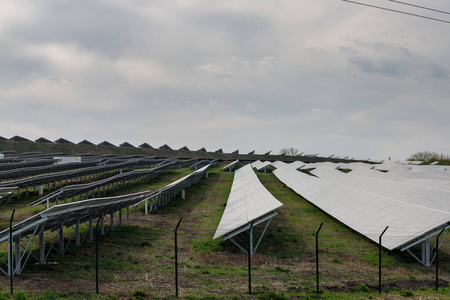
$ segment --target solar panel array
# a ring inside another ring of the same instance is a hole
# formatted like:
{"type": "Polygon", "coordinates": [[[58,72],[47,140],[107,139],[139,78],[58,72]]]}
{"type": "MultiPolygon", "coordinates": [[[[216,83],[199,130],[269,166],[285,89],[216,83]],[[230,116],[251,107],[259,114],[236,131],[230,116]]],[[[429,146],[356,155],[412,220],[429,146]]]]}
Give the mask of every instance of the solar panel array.
{"type": "MultiPolygon", "coordinates": [[[[209,164],[174,182],[154,192],[146,191],[122,196],[98,198],[80,201],[54,206],[29,218],[14,225],[12,229],[12,236],[13,240],[16,245],[15,259],[11,261],[8,253],[8,261],[0,260],[7,266],[7,270],[0,267],[0,269],[5,275],[9,275],[8,269],[13,269],[13,274],[20,274],[30,255],[35,243],[39,242],[40,254],[40,261],[44,262],[46,258],[44,251],[45,242],[44,237],[44,231],[58,231],[60,236],[60,247],[59,251],[62,255],[65,250],[63,229],[69,227],[76,226],[76,244],[80,245],[80,224],[89,221],[89,231],[91,241],[92,239],[92,229],[93,219],[97,218],[101,218],[102,231],[103,233],[103,216],[110,215],[111,225],[109,226],[113,227],[113,217],[116,212],[119,212],[119,223],[122,223],[122,210],[127,207],[127,220],[129,217],[129,207],[140,203],[145,202],[145,211],[148,212],[148,205],[150,205],[150,211],[168,203],[174,197],[183,189],[197,182],[208,170],[212,164],[209,164]],[[21,239],[29,236],[28,246],[21,252],[16,249],[20,249],[21,239]]],[[[10,237],[10,232],[8,228],[0,232],[0,243],[9,241],[10,237]]]]}
{"type": "Polygon", "coordinates": [[[4,159],[0,160],[0,171],[17,169],[18,168],[25,168],[30,167],[45,166],[52,165],[57,161],[52,158],[53,159],[42,159],[29,161],[25,160],[11,160],[7,161],[7,159],[4,159]]]}
{"type": "MultiPolygon", "coordinates": [[[[79,178],[94,176],[104,176],[108,173],[120,172],[122,170],[127,170],[137,162],[137,160],[130,160],[118,163],[92,167],[84,168],[77,170],[34,176],[6,182],[0,182],[0,187],[9,187],[14,186],[18,188],[25,188],[28,195],[28,188],[34,186],[34,190],[36,190],[36,186],[53,183],[56,187],[56,182],[59,182],[61,186],[65,180],[66,185],[69,180],[77,182],[79,178]]],[[[20,192],[18,195],[20,196],[20,192]]]]}
{"type": "Polygon", "coordinates": [[[54,165],[50,165],[34,167],[29,167],[17,168],[1,171],[0,172],[0,181],[7,180],[5,181],[26,177],[57,172],[61,172],[69,170],[79,169],[94,166],[99,164],[101,160],[92,160],[84,162],[69,163],[54,165]]]}
{"type": "Polygon", "coordinates": [[[46,202],[47,202],[47,208],[49,202],[56,202],[57,205],[61,201],[67,202],[67,198],[72,198],[74,202],[76,196],[83,196],[85,193],[85,198],[105,196],[107,192],[113,192],[116,190],[126,187],[135,183],[143,183],[155,178],[162,172],[174,166],[174,162],[170,162],[158,167],[151,169],[130,171],[128,172],[119,174],[108,178],[84,184],[69,185],[59,189],[29,204],[33,206],[46,202]]]}
{"type": "MultiPolygon", "coordinates": [[[[285,184],[300,195],[327,213],[363,235],[376,242],[385,227],[390,226],[383,237],[383,246],[391,250],[400,248],[405,249],[412,243],[435,233],[437,229],[450,225],[450,181],[443,177],[439,179],[417,179],[426,175],[400,167],[399,172],[382,172],[372,169],[370,165],[364,164],[345,164],[317,163],[305,165],[304,169],[315,168],[311,171],[311,175],[297,171],[298,165],[279,165],[274,174],[285,184]],[[336,167],[353,170],[348,173],[340,172],[336,167]],[[419,185],[419,180],[424,180],[419,185]]],[[[395,170],[398,166],[393,165],[389,167],[395,170]]]]}

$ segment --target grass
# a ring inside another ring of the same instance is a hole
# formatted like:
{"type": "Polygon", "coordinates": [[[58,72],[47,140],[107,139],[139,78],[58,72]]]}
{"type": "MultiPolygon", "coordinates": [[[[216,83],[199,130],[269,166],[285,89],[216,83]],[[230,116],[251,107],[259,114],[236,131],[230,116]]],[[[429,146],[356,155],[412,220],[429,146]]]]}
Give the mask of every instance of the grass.
{"type": "MultiPolygon", "coordinates": [[[[179,219],[183,218],[178,231],[179,288],[181,296],[190,299],[203,299],[222,298],[251,299],[247,294],[247,256],[231,242],[212,239],[223,212],[235,173],[222,172],[223,163],[209,171],[209,176],[186,190],[186,199],[177,196],[167,205],[146,216],[136,210],[132,215],[130,224],[121,226],[101,237],[99,244],[100,299],[136,299],[171,298],[174,294],[174,229],[179,219]]],[[[384,299],[388,297],[394,299],[410,298],[417,299],[445,299],[450,297],[448,283],[450,276],[448,268],[440,267],[443,286],[438,293],[432,290],[435,269],[423,267],[403,254],[383,252],[383,287],[388,293],[379,297],[377,293],[378,271],[377,260],[378,246],[328,216],[282,184],[272,173],[259,173],[259,178],[269,191],[284,204],[270,224],[257,252],[252,258],[252,281],[255,299],[290,299],[299,298],[322,299],[384,299]],[[315,234],[322,221],[324,224],[319,234],[320,277],[321,293],[315,293],[315,234]],[[409,287],[414,288],[412,297],[407,292],[409,287]]],[[[70,246],[64,257],[52,252],[47,261],[56,264],[37,265],[31,257],[22,275],[14,277],[16,290],[30,299],[36,299],[46,293],[60,297],[64,294],[66,299],[97,298],[95,294],[95,271],[94,248],[91,243],[85,243],[80,247],[70,246]]],[[[148,183],[121,190],[117,194],[157,189],[191,172],[187,169],[176,169],[148,183]]],[[[25,208],[27,200],[23,199],[6,207],[2,215],[4,222],[13,208],[17,208],[18,219],[32,215],[33,211],[25,208]]],[[[449,265],[449,243],[444,241],[441,264],[449,265]]],[[[8,278],[2,276],[1,292],[7,294],[8,278]]]]}

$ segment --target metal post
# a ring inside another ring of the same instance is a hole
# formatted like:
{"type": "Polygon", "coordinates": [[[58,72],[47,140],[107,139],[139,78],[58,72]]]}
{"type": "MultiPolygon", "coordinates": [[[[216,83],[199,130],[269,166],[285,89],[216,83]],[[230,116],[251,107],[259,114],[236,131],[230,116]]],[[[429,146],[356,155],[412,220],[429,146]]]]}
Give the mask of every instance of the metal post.
{"type": "Polygon", "coordinates": [[[16,267],[15,265],[16,272],[15,273],[19,275],[21,274],[21,266],[20,249],[20,235],[16,235],[15,239],[14,237],[15,243],[14,241],[15,247],[15,258],[16,258],[15,262],[16,267]]]}
{"type": "Polygon", "coordinates": [[[379,237],[379,294],[381,294],[381,276],[382,260],[381,258],[382,250],[381,246],[382,242],[382,237],[384,233],[385,233],[388,228],[388,225],[384,230],[379,237]]]}
{"type": "Polygon", "coordinates": [[[101,235],[105,235],[104,222],[104,215],[102,214],[100,218],[101,224],[100,222],[101,228],[101,235]]]}
{"type": "Polygon", "coordinates": [[[64,230],[63,223],[60,227],[59,234],[59,238],[60,242],[59,247],[60,245],[60,255],[64,255],[65,250],[64,239],[64,230]]]}
{"type": "Polygon", "coordinates": [[[114,215],[112,212],[110,215],[110,229],[113,230],[114,230],[114,215]]]}
{"type": "Polygon", "coordinates": [[[92,216],[89,220],[89,229],[88,227],[89,233],[89,241],[92,242],[94,241],[93,226],[93,221],[92,216]]]}
{"type": "Polygon", "coordinates": [[[10,240],[9,247],[10,245],[9,250],[10,254],[9,258],[10,272],[10,288],[11,296],[13,293],[13,273],[14,275],[13,268],[13,250],[12,231],[12,223],[15,211],[15,209],[14,208],[10,219],[10,237],[9,242],[10,240]]]}
{"type": "Polygon", "coordinates": [[[45,262],[45,245],[44,232],[44,228],[42,228],[39,234],[39,242],[40,254],[40,258],[39,260],[41,264],[44,264],[45,262]]]}
{"type": "Polygon", "coordinates": [[[316,233],[316,277],[317,293],[319,293],[319,258],[318,241],[318,237],[319,231],[320,231],[323,224],[323,222],[322,222],[319,227],[316,233]]]}
{"type": "Polygon", "coordinates": [[[75,227],[76,235],[76,246],[80,246],[81,245],[80,230],[80,219],[76,220],[76,229],[75,227]]]}
{"type": "Polygon", "coordinates": [[[177,246],[177,231],[182,219],[183,218],[180,218],[176,226],[174,235],[175,247],[175,279],[176,293],[176,297],[178,297],[178,260],[177,255],[178,257],[177,246]]]}
{"type": "Polygon", "coordinates": [[[438,271],[439,267],[439,238],[441,234],[442,234],[445,229],[445,226],[438,235],[436,239],[436,291],[438,291],[439,279],[438,271]]]}
{"type": "Polygon", "coordinates": [[[148,213],[148,199],[146,199],[144,203],[145,207],[145,215],[149,214],[148,213]]]}
{"type": "Polygon", "coordinates": [[[253,220],[250,225],[249,231],[248,250],[248,281],[249,295],[251,295],[252,294],[251,289],[252,291],[251,282],[251,264],[252,246],[252,230],[254,222],[254,220],[253,220]]]}
{"type": "Polygon", "coordinates": [[[98,240],[99,238],[98,227],[100,219],[101,218],[99,218],[96,225],[95,230],[95,246],[96,264],[96,293],[99,294],[99,285],[98,264],[98,240]]]}

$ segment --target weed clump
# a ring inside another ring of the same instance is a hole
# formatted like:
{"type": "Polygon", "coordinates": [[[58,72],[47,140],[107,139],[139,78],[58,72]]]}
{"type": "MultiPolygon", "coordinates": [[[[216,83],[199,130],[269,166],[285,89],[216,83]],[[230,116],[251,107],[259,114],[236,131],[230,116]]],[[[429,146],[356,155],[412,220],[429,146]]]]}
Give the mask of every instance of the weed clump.
{"type": "Polygon", "coordinates": [[[18,292],[14,294],[13,297],[14,300],[27,300],[30,298],[23,292],[18,292]]]}
{"type": "Polygon", "coordinates": [[[276,271],[284,273],[292,273],[292,270],[291,270],[287,268],[279,267],[281,266],[277,266],[275,267],[275,271],[276,271]]]}
{"type": "Polygon", "coordinates": [[[413,292],[412,291],[402,290],[398,293],[402,296],[405,297],[411,297],[413,296],[413,292]]]}
{"type": "Polygon", "coordinates": [[[282,300],[287,300],[288,298],[287,296],[282,293],[279,294],[273,291],[270,292],[258,295],[257,298],[261,299],[265,299],[282,300]]]}
{"type": "Polygon", "coordinates": [[[136,290],[132,292],[132,295],[133,299],[144,299],[146,295],[145,291],[141,290],[136,290]]]}
{"type": "Polygon", "coordinates": [[[355,287],[355,291],[357,292],[368,293],[370,290],[365,284],[361,283],[359,285],[355,287]]]}

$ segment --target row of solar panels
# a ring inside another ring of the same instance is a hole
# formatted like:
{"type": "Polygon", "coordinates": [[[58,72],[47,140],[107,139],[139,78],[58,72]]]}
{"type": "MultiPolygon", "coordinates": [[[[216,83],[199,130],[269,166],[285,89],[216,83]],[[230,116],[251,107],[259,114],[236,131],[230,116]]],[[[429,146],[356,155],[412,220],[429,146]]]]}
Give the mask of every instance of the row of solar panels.
{"type": "Polygon", "coordinates": [[[118,170],[124,169],[128,169],[135,165],[136,160],[130,160],[118,163],[89,167],[73,170],[66,171],[62,172],[52,173],[23,178],[16,180],[4,182],[0,182],[0,187],[7,187],[14,186],[20,188],[25,188],[31,186],[46,184],[56,182],[60,182],[66,180],[102,173],[117,169],[118,170]]]}
{"type": "MultiPolygon", "coordinates": [[[[76,144],[64,138],[60,138],[54,141],[49,140],[42,137],[35,140],[34,142],[39,143],[48,143],[71,144],[76,144]]],[[[0,140],[22,141],[29,142],[33,142],[33,141],[23,137],[15,135],[9,139],[0,136],[0,140]]],[[[117,147],[117,146],[107,141],[104,141],[96,145],[102,146],[112,146],[117,147]]],[[[156,149],[147,143],[142,143],[144,144],[139,145],[138,148],[156,149]]],[[[119,145],[119,147],[127,147],[136,148],[135,146],[128,142],[125,142],[119,145]]],[[[78,143],[80,145],[95,145],[95,144],[87,140],[83,140],[78,143]]],[[[165,150],[175,150],[166,144],[164,144],[157,149],[165,150]]],[[[186,151],[192,151],[186,145],[177,150],[186,151]]],[[[203,147],[195,151],[202,152],[207,152],[207,150],[203,147]]],[[[223,149],[219,149],[213,152],[217,153],[223,153],[223,149]]],[[[232,152],[232,154],[239,154],[239,150],[237,150],[232,152]]],[[[247,154],[255,154],[254,150],[247,154]]],[[[272,152],[270,151],[263,155],[268,155],[272,152]]]]}
{"type": "MultiPolygon", "coordinates": [[[[309,154],[302,152],[294,156],[302,158],[311,162],[320,161],[362,161],[369,162],[371,158],[367,159],[361,159],[349,158],[349,156],[341,157],[334,154],[327,156],[319,156],[319,153],[309,154]]],[[[153,147],[147,143],[143,143],[137,147],[128,142],[125,142],[119,145],[119,147],[138,148],[150,149],[171,150],[176,150],[165,144],[157,148],[153,147]]],[[[42,137],[34,141],[34,142],[39,143],[48,143],[71,144],[76,144],[64,138],[58,139],[54,142],[42,137]]],[[[0,140],[24,141],[29,142],[33,142],[33,141],[17,135],[8,139],[0,136],[0,140]]],[[[190,150],[187,146],[184,146],[178,149],[178,151],[210,152],[203,147],[197,150],[190,150]]],[[[108,146],[117,147],[117,146],[107,141],[104,141],[96,145],[102,146],[108,146]]],[[[87,140],[84,140],[78,143],[80,145],[95,145],[95,144],[87,140]]],[[[272,151],[269,151],[264,153],[258,154],[259,155],[270,155],[272,151]]],[[[221,148],[213,152],[216,153],[224,153],[221,148]]],[[[286,156],[288,155],[287,151],[279,154],[281,156],[286,156]]],[[[233,154],[240,154],[239,150],[236,150],[230,153],[233,154]]],[[[255,149],[246,154],[253,155],[255,154],[255,149]]],[[[379,163],[379,161],[370,161],[375,163],[379,163]]],[[[3,152],[0,152],[0,156],[3,152]]]]}

